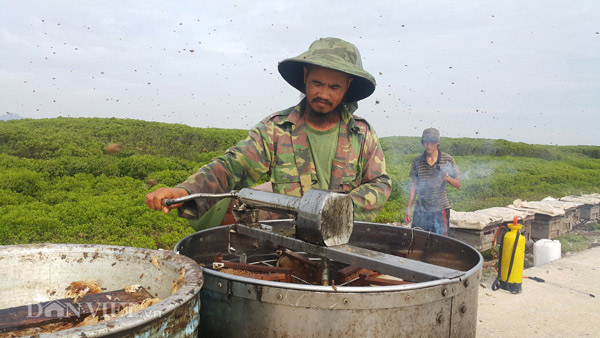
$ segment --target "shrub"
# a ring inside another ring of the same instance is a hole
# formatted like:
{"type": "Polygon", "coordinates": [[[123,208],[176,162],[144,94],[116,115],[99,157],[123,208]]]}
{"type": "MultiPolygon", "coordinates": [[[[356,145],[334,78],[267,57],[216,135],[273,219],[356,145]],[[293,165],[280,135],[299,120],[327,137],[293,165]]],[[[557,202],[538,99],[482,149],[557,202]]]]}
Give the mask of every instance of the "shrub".
{"type": "MultiPolygon", "coordinates": [[[[247,131],[235,130],[194,128],[182,125],[119,119],[58,118],[35,120],[13,120],[0,123],[0,245],[43,242],[107,244],[170,249],[183,237],[193,232],[187,221],[177,217],[175,211],[167,215],[149,209],[144,203],[144,195],[159,186],[173,186],[183,181],[201,166],[247,136],[247,131]],[[110,144],[120,145],[109,152],[106,147],[110,144]]],[[[462,189],[447,189],[454,210],[467,211],[510,204],[516,198],[535,200],[548,196],[559,197],[564,195],[597,192],[600,185],[600,146],[542,146],[498,140],[459,138],[442,138],[441,150],[453,155],[461,170],[462,189]]],[[[411,180],[408,176],[412,159],[423,151],[419,137],[390,137],[380,139],[393,185],[392,194],[375,221],[385,223],[403,221],[411,180]]],[[[258,183],[268,181],[266,174],[258,183]]]]}

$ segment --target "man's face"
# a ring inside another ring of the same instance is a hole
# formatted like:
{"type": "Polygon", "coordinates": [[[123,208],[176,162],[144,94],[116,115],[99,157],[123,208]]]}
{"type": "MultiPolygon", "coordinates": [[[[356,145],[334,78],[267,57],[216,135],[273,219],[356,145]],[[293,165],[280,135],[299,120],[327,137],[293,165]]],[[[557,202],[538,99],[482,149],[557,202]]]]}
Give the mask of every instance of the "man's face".
{"type": "Polygon", "coordinates": [[[340,104],[353,79],[347,74],[339,71],[317,66],[304,66],[304,74],[305,90],[307,102],[312,110],[316,113],[326,114],[331,112],[340,104]]]}
{"type": "Polygon", "coordinates": [[[439,146],[440,142],[436,142],[427,141],[423,142],[423,145],[425,149],[425,151],[429,154],[430,154],[434,153],[438,146],[439,146]]]}

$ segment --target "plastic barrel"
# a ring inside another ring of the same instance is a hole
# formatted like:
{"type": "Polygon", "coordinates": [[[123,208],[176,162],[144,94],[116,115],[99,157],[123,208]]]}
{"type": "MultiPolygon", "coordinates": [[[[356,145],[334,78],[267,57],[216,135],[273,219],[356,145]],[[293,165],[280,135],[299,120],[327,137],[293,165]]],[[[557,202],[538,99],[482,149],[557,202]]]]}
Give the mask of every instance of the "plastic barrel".
{"type": "Polygon", "coordinates": [[[561,258],[561,245],[560,241],[556,240],[545,239],[541,239],[534,243],[534,249],[533,247],[534,257],[534,266],[542,265],[557,259],[561,258]]]}

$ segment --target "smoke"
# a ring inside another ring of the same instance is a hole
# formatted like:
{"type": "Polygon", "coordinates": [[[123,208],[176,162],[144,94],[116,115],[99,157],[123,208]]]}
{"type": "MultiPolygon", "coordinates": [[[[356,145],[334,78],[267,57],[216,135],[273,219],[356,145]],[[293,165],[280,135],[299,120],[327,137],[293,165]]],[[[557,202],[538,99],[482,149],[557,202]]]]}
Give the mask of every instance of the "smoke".
{"type": "Polygon", "coordinates": [[[481,161],[474,163],[467,163],[464,167],[463,171],[461,170],[460,178],[462,183],[467,183],[471,180],[482,179],[487,178],[493,175],[497,168],[499,164],[497,161],[481,161]]]}

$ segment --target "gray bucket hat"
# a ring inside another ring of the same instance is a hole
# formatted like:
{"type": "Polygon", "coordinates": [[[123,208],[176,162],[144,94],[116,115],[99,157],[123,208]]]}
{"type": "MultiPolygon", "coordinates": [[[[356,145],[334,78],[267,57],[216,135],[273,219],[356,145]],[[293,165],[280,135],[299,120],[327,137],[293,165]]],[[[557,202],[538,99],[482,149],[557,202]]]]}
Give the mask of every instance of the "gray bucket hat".
{"type": "Polygon", "coordinates": [[[348,102],[358,101],[371,95],[375,91],[376,82],[373,76],[363,69],[361,57],[357,47],[350,43],[337,38],[322,38],[315,41],[310,45],[309,50],[296,57],[283,60],[278,64],[278,69],[282,77],[291,85],[300,91],[304,93],[305,91],[303,68],[304,64],[310,64],[343,72],[352,75],[354,78],[343,101],[348,102]]]}
{"type": "Polygon", "coordinates": [[[434,128],[428,128],[423,131],[422,138],[422,142],[440,142],[440,134],[438,130],[434,128]]]}

